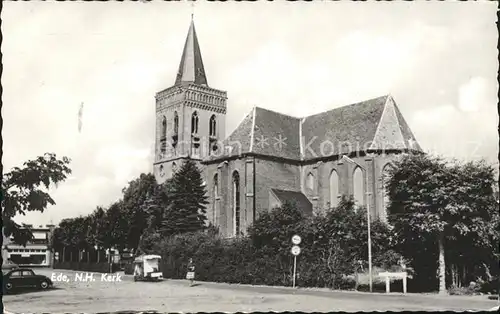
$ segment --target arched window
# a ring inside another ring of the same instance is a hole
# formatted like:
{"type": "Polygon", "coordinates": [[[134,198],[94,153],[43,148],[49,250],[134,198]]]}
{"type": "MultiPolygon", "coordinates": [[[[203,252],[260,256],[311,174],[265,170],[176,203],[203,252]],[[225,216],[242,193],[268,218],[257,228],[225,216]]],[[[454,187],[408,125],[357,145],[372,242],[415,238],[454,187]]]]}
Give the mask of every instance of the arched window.
{"type": "Polygon", "coordinates": [[[214,224],[216,224],[217,212],[216,200],[218,196],[218,174],[214,174],[213,185],[213,220],[212,220],[214,224]]]}
{"type": "Polygon", "coordinates": [[[179,122],[179,118],[177,113],[175,110],[174,115],[174,134],[176,135],[178,134],[179,122]]]}
{"type": "Polygon", "coordinates": [[[306,178],[306,185],[307,189],[311,190],[312,192],[314,189],[314,175],[311,173],[309,173],[306,178]]]}
{"type": "Polygon", "coordinates": [[[175,162],[173,162],[172,165],[172,172],[175,172],[177,170],[177,166],[175,162]]]}
{"type": "Polygon", "coordinates": [[[214,197],[218,197],[218,174],[215,174],[214,176],[213,183],[214,181],[213,186],[213,195],[214,197]]]}
{"type": "Polygon", "coordinates": [[[360,167],[356,167],[353,174],[353,183],[354,187],[353,191],[354,201],[359,205],[365,205],[364,202],[364,196],[365,192],[364,189],[365,189],[364,185],[363,172],[361,168],[360,167]]]}
{"type": "Polygon", "coordinates": [[[167,127],[167,121],[165,116],[162,117],[161,134],[161,139],[164,139],[166,137],[167,127]]]}
{"type": "Polygon", "coordinates": [[[234,233],[237,237],[240,233],[240,181],[238,172],[234,171],[232,178],[233,188],[233,202],[234,224],[234,233]]]}
{"type": "Polygon", "coordinates": [[[192,122],[191,120],[192,126],[192,131],[191,129],[192,134],[197,134],[198,132],[198,123],[199,119],[196,110],[192,115],[192,122]]]}
{"type": "Polygon", "coordinates": [[[390,201],[388,193],[388,188],[389,178],[390,180],[389,172],[390,164],[386,164],[388,165],[385,165],[382,171],[382,188],[383,198],[382,196],[383,204],[382,219],[387,222],[387,218],[389,214],[388,209],[388,208],[390,201]]]}
{"type": "Polygon", "coordinates": [[[209,122],[209,135],[212,136],[216,136],[216,116],[214,115],[212,115],[209,122]]]}
{"type": "Polygon", "coordinates": [[[339,177],[336,171],[337,170],[333,170],[330,175],[329,183],[330,199],[330,207],[335,207],[338,205],[339,189],[339,177]]]}

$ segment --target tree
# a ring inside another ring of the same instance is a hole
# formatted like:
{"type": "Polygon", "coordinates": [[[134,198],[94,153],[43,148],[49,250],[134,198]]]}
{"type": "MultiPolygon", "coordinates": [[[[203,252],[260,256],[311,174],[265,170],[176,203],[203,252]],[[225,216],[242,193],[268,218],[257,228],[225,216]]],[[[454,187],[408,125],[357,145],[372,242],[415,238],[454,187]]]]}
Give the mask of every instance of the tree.
{"type": "Polygon", "coordinates": [[[108,249],[115,248],[119,250],[123,250],[126,246],[127,228],[126,229],[127,221],[127,217],[123,217],[122,203],[119,201],[110,205],[105,214],[105,225],[106,235],[103,235],[103,242],[104,248],[108,249]]]}
{"type": "Polygon", "coordinates": [[[164,215],[161,230],[164,235],[170,235],[201,230],[205,229],[206,213],[206,205],[208,204],[205,186],[204,186],[200,171],[192,160],[187,160],[182,166],[174,175],[168,185],[166,193],[170,203],[164,215]]]}
{"type": "Polygon", "coordinates": [[[498,211],[494,210],[493,179],[493,169],[484,162],[471,162],[463,165],[457,162],[448,162],[438,157],[433,157],[426,155],[407,155],[394,163],[389,172],[389,178],[388,187],[390,202],[388,209],[389,213],[389,221],[394,227],[399,248],[405,256],[411,256],[415,259],[423,258],[422,256],[437,256],[438,264],[439,292],[446,293],[446,272],[445,253],[448,246],[457,248],[458,242],[473,239],[483,247],[488,243],[492,243],[492,239],[498,239],[498,230],[492,223],[498,221],[498,211]]]}
{"type": "Polygon", "coordinates": [[[2,217],[4,228],[5,236],[9,237],[13,234],[14,242],[24,245],[33,237],[30,228],[23,228],[12,219],[18,214],[26,216],[26,212],[35,211],[43,212],[48,205],[55,205],[55,202],[47,192],[51,184],[57,184],[66,180],[67,176],[71,174],[71,170],[68,166],[71,160],[66,157],[58,159],[55,154],[47,153],[35,159],[25,162],[21,168],[15,167],[9,172],[3,175],[2,186],[3,195],[2,204],[2,217]]]}
{"type": "Polygon", "coordinates": [[[141,237],[145,230],[149,227],[156,229],[159,223],[158,218],[165,207],[165,194],[162,187],[157,184],[154,175],[150,173],[146,174],[142,173],[137,179],[130,181],[127,187],[123,189],[123,195],[122,210],[124,215],[128,221],[127,230],[127,241],[126,246],[130,249],[137,249],[141,237]]]}

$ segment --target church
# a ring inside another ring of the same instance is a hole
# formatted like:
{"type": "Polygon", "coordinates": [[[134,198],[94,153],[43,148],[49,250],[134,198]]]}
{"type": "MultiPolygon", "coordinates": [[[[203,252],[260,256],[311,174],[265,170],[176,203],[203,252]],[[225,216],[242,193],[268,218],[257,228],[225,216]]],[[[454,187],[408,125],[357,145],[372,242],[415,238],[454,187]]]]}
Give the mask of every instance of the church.
{"type": "Polygon", "coordinates": [[[357,203],[367,207],[373,219],[386,219],[386,207],[387,201],[384,185],[384,179],[388,164],[401,154],[422,151],[393,98],[387,95],[304,117],[295,117],[255,106],[230,135],[225,138],[225,123],[228,97],[227,92],[209,86],[194,24],[192,19],[188,32],[174,85],[156,94],[156,127],[154,173],[157,183],[164,183],[186,159],[194,160],[199,166],[205,181],[210,203],[207,207],[207,219],[220,228],[221,235],[228,237],[241,236],[261,212],[270,210],[288,201],[294,201],[305,214],[310,215],[335,207],[342,196],[352,196],[357,203]]]}

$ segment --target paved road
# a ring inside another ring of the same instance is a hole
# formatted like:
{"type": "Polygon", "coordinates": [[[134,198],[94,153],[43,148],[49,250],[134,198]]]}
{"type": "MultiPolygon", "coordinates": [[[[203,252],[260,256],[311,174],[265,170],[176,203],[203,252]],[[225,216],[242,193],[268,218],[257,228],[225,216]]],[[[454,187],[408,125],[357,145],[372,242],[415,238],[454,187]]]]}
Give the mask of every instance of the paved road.
{"type": "Polygon", "coordinates": [[[130,276],[123,276],[119,282],[101,281],[101,274],[93,274],[95,281],[79,282],[74,280],[76,272],[46,269],[35,272],[49,276],[61,273],[67,275],[70,280],[66,282],[55,282],[55,289],[3,296],[4,306],[7,311],[16,313],[24,312],[96,312],[133,310],[138,311],[154,310],[164,312],[212,312],[299,311],[308,312],[353,311],[454,310],[488,310],[498,305],[498,301],[487,300],[486,296],[445,296],[412,294],[404,295],[395,293],[390,295],[332,291],[324,289],[299,289],[207,283],[203,283],[191,288],[186,281],[179,280],[167,280],[158,283],[142,282],[134,282],[130,276]]]}

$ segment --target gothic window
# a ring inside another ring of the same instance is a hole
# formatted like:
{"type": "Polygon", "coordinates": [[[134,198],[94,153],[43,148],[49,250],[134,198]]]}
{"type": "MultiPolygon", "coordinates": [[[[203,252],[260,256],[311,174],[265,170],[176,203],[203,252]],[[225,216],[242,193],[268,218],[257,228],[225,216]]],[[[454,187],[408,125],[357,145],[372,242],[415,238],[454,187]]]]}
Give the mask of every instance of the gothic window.
{"type": "Polygon", "coordinates": [[[240,233],[240,181],[238,172],[234,171],[232,179],[233,187],[233,202],[234,224],[234,233],[237,237],[240,233]]]}
{"type": "Polygon", "coordinates": [[[218,175],[216,174],[214,175],[213,184],[213,223],[216,224],[217,212],[216,200],[218,196],[218,175]]]}
{"type": "Polygon", "coordinates": [[[311,173],[310,172],[307,176],[306,181],[306,185],[307,189],[311,190],[312,192],[314,189],[314,175],[311,173]]]}
{"type": "Polygon", "coordinates": [[[382,196],[383,203],[383,207],[382,205],[383,210],[382,215],[382,219],[387,222],[387,217],[389,213],[388,208],[390,200],[388,194],[388,185],[390,176],[389,175],[389,170],[390,164],[386,164],[388,165],[385,165],[382,171],[382,188],[383,198],[382,196]]]}
{"type": "Polygon", "coordinates": [[[178,135],[179,121],[178,115],[176,111],[174,113],[174,135],[178,135]]]}
{"type": "Polygon", "coordinates": [[[330,201],[330,207],[335,207],[338,205],[339,191],[339,178],[337,173],[336,170],[333,170],[330,175],[329,183],[330,201]]]}
{"type": "Polygon", "coordinates": [[[174,161],[172,164],[172,172],[175,172],[177,169],[176,163],[174,161]]]}
{"type": "Polygon", "coordinates": [[[365,192],[364,189],[365,189],[363,177],[363,172],[361,168],[360,167],[356,167],[353,174],[353,183],[354,187],[353,192],[354,201],[359,205],[365,205],[364,202],[364,196],[365,192]]]}
{"type": "Polygon", "coordinates": [[[196,111],[195,111],[192,116],[191,125],[192,126],[191,131],[192,134],[197,134],[198,132],[198,125],[199,119],[196,111]]]}
{"type": "Polygon", "coordinates": [[[212,136],[216,136],[216,116],[214,115],[212,115],[210,119],[209,126],[209,135],[212,136]]]}
{"type": "Polygon", "coordinates": [[[161,132],[161,139],[164,139],[166,137],[167,127],[167,121],[165,116],[162,117],[161,132]]]}

